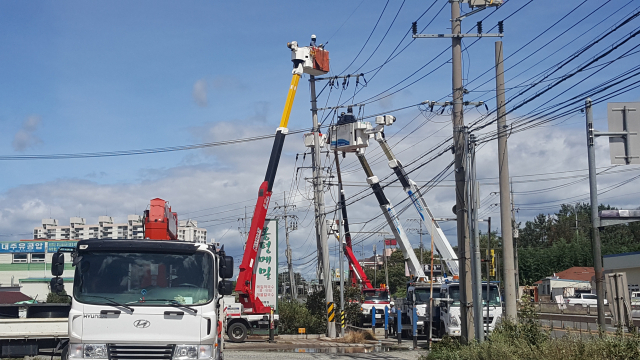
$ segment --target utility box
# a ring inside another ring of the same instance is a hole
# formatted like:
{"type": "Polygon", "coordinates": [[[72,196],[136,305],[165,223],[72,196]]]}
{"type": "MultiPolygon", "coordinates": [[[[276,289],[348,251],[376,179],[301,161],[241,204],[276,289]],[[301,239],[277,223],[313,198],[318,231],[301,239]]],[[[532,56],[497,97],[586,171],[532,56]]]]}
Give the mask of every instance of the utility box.
{"type": "MultiPolygon", "coordinates": [[[[306,147],[314,147],[314,133],[305,133],[304,136],[304,143],[306,147]]],[[[320,147],[324,147],[326,143],[326,134],[324,134],[320,133],[319,135],[320,147]]]]}
{"type": "Polygon", "coordinates": [[[503,4],[503,0],[464,0],[464,2],[468,2],[468,3],[471,8],[476,7],[484,7],[495,6],[499,6],[503,4]]]}
{"type": "Polygon", "coordinates": [[[337,150],[343,152],[354,152],[358,149],[368,147],[369,135],[366,131],[372,129],[371,123],[366,122],[358,121],[332,127],[330,135],[330,150],[337,150]]]}

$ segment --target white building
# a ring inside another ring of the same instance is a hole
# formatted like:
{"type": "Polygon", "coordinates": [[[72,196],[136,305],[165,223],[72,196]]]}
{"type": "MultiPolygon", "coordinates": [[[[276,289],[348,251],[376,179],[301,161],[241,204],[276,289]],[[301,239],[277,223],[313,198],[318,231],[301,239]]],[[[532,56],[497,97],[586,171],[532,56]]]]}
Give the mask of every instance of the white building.
{"type": "Polygon", "coordinates": [[[605,274],[615,272],[625,272],[627,277],[627,283],[630,291],[640,291],[640,252],[634,252],[632,253],[626,253],[606,255],[603,256],[603,266],[605,274]]]}
{"type": "Polygon", "coordinates": [[[34,239],[49,239],[53,240],[74,239],[142,239],[144,235],[142,217],[138,215],[129,215],[126,223],[114,223],[113,217],[107,216],[100,216],[97,224],[86,225],[85,219],[80,217],[74,217],[70,218],[70,225],[66,226],[59,226],[57,219],[42,219],[42,227],[34,227],[34,239]]]}
{"type": "MultiPolygon", "coordinates": [[[[58,251],[59,247],[76,247],[76,241],[64,240],[23,240],[19,241],[0,241],[0,287],[14,286],[19,288],[21,292],[40,301],[44,301],[49,291],[49,284],[51,277],[51,268],[52,254],[58,251]]],[[[70,255],[65,253],[65,271],[63,275],[65,289],[69,294],[72,290],[74,269],[71,264],[72,260],[70,255]]]]}
{"type": "Polygon", "coordinates": [[[206,243],[207,229],[197,228],[197,221],[189,219],[190,220],[180,220],[178,230],[178,240],[199,243],[206,243]]]}
{"type": "MultiPolygon", "coordinates": [[[[126,223],[115,223],[113,217],[109,216],[100,216],[98,220],[98,224],[86,224],[85,218],[77,217],[70,218],[70,225],[66,226],[60,226],[57,219],[42,219],[42,227],[37,227],[33,229],[34,239],[62,240],[73,239],[73,240],[96,239],[144,239],[144,226],[142,216],[138,215],[128,215],[126,223]]],[[[178,240],[202,243],[206,243],[207,229],[197,228],[197,221],[193,220],[179,221],[178,234],[178,240]]]]}

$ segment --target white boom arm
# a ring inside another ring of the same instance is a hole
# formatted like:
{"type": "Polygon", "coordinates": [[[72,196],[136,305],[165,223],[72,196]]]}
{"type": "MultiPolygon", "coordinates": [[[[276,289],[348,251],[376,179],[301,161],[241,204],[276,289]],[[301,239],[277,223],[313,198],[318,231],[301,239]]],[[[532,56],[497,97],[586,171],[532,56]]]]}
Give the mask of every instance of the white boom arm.
{"type": "Polygon", "coordinates": [[[396,158],[384,137],[383,128],[384,125],[390,125],[395,121],[395,117],[387,115],[375,117],[378,125],[374,131],[376,140],[389,160],[389,165],[396,175],[403,186],[403,189],[411,199],[426,229],[433,229],[432,233],[435,247],[440,253],[447,266],[453,275],[459,276],[459,266],[457,256],[438,223],[434,218],[416,183],[409,178],[404,169],[400,161],[396,158]]]}
{"type": "Polygon", "coordinates": [[[388,224],[400,246],[402,252],[411,274],[416,281],[427,281],[427,278],[408,239],[405,232],[393,207],[384,194],[383,190],[379,183],[379,179],[372,172],[362,151],[356,151],[357,156],[360,161],[367,176],[367,182],[371,187],[388,224]]]}

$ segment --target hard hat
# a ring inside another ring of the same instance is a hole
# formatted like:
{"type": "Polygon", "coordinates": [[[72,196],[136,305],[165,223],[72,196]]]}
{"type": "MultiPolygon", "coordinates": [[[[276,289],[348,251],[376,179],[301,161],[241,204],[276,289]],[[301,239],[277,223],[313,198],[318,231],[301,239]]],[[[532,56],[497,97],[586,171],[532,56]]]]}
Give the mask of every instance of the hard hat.
{"type": "Polygon", "coordinates": [[[390,303],[391,306],[394,306],[394,302],[392,300],[390,303]]]}

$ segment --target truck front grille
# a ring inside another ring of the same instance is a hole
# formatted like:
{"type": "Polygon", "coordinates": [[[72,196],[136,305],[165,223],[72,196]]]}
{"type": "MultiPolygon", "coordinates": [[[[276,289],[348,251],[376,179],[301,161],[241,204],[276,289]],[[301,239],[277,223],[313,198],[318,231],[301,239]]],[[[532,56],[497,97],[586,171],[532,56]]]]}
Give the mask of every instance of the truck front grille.
{"type": "Polygon", "coordinates": [[[154,360],[158,359],[171,360],[174,350],[174,345],[148,345],[126,344],[108,344],[108,356],[110,360],[154,360]]]}

